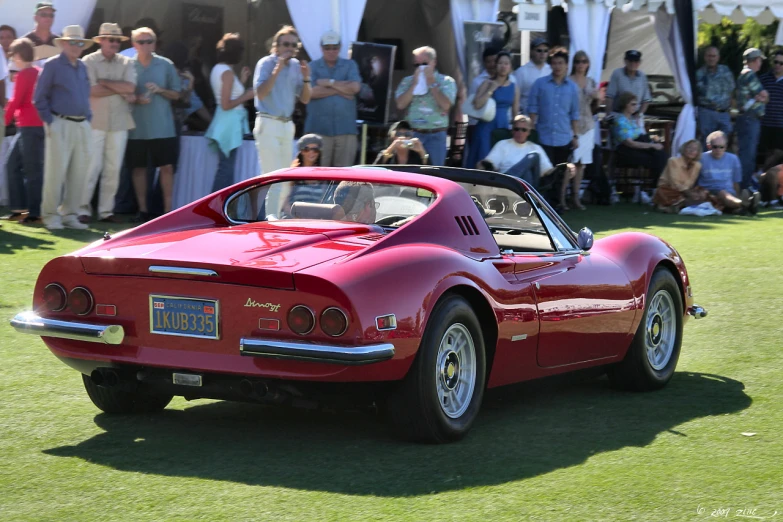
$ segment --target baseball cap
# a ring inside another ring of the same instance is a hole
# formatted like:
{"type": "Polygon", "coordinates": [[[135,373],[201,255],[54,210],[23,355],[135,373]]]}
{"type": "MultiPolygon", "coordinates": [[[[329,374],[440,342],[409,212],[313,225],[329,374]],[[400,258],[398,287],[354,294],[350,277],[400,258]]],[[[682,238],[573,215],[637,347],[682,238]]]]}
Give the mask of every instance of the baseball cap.
{"type": "Polygon", "coordinates": [[[52,9],[50,10],[55,11],[57,10],[53,7],[53,3],[48,1],[37,2],[34,12],[36,13],[42,9],[52,9]]]}
{"type": "Polygon", "coordinates": [[[748,48],[743,53],[743,59],[746,61],[752,60],[757,58],[766,59],[761,50],[757,48],[748,48]]]}
{"type": "Polygon", "coordinates": [[[625,54],[625,60],[634,61],[640,61],[642,56],[641,52],[637,50],[628,50],[625,54]]]}
{"type": "Polygon", "coordinates": [[[534,38],[531,42],[531,48],[535,48],[541,45],[548,45],[548,42],[546,38],[542,37],[536,37],[538,38],[534,38]]]}
{"type": "Polygon", "coordinates": [[[331,30],[324,33],[321,38],[321,45],[339,45],[341,42],[340,34],[331,30]]]}

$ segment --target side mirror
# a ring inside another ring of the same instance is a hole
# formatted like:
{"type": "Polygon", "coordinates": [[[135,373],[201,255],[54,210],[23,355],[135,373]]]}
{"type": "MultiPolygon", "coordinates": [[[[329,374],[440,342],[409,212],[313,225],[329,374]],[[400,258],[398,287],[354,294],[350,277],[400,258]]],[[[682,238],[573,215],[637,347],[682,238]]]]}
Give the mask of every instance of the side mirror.
{"type": "Polygon", "coordinates": [[[580,230],[578,234],[577,241],[578,247],[583,251],[589,251],[592,247],[594,242],[594,238],[593,233],[589,228],[585,227],[580,230]]]}

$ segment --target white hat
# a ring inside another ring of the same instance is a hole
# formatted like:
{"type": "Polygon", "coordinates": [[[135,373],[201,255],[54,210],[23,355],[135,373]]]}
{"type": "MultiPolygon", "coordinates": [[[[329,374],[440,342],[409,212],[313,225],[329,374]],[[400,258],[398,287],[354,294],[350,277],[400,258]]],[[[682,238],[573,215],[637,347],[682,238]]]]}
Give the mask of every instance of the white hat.
{"type": "Polygon", "coordinates": [[[86,39],[82,28],[77,25],[72,25],[64,27],[62,37],[54,39],[55,45],[63,47],[62,43],[73,41],[80,42],[84,42],[83,49],[91,47],[94,43],[91,39],[86,39]]]}
{"type": "Polygon", "coordinates": [[[340,34],[334,31],[330,30],[322,34],[321,41],[321,45],[338,45],[341,43],[341,39],[340,34]]]}

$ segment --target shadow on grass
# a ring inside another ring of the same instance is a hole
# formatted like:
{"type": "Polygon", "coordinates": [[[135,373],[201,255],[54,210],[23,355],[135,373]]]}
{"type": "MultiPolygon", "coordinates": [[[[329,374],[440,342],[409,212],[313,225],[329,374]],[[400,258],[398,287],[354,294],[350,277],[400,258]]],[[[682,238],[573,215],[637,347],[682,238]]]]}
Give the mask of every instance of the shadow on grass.
{"type": "Polygon", "coordinates": [[[96,415],[95,421],[105,432],[77,444],[44,450],[47,455],[78,458],[118,470],[181,477],[194,477],[253,485],[281,487],[359,495],[410,496],[514,481],[581,464],[594,454],[649,444],[658,436],[688,437],[688,429],[674,428],[696,418],[738,412],[752,404],[741,382],[719,376],[678,372],[666,389],[648,394],[622,393],[610,389],[606,379],[566,385],[562,379],[531,383],[489,392],[474,430],[460,443],[438,446],[401,443],[389,438],[382,422],[374,415],[350,412],[330,413],[255,406],[248,404],[219,402],[143,416],[96,415]]]}
{"type": "Polygon", "coordinates": [[[6,223],[0,230],[0,255],[5,254],[11,254],[17,251],[28,249],[37,249],[41,250],[48,249],[53,249],[54,241],[33,237],[26,235],[14,233],[13,228],[6,223]]]}

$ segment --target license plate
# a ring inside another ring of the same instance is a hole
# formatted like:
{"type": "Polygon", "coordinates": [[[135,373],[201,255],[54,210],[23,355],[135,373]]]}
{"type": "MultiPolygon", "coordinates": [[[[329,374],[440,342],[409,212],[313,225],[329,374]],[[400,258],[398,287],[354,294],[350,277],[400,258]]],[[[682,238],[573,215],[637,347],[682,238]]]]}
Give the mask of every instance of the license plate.
{"type": "Polygon", "coordinates": [[[150,331],[155,334],[214,339],[219,339],[219,304],[217,300],[156,295],[150,295],[150,331]]]}

